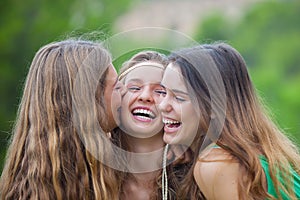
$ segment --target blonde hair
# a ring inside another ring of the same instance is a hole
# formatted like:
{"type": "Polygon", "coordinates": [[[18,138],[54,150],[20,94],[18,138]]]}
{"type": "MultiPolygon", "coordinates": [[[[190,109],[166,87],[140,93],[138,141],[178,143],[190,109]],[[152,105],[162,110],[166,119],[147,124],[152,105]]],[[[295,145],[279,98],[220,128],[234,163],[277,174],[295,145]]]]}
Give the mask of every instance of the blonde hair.
{"type": "Polygon", "coordinates": [[[103,130],[96,130],[95,121],[100,122],[102,129],[106,131],[105,103],[103,99],[107,70],[111,62],[111,56],[100,44],[89,41],[71,39],[46,45],[36,53],[31,64],[24,88],[23,95],[19,107],[17,117],[0,182],[0,191],[1,199],[118,199],[118,186],[114,171],[100,162],[97,156],[105,151],[106,157],[110,156],[110,145],[103,142],[103,130]],[[90,103],[91,98],[96,99],[86,114],[82,108],[90,103]],[[102,137],[95,137],[95,133],[102,134],[102,137]],[[97,87],[91,87],[95,82],[97,87]],[[85,148],[88,143],[89,151],[85,148]],[[79,92],[83,98],[78,97],[79,92]],[[82,73],[77,73],[84,68],[82,73]]]}
{"type": "Polygon", "coordinates": [[[142,63],[154,63],[154,67],[159,67],[164,68],[167,66],[168,62],[168,61],[165,55],[162,54],[154,51],[146,50],[144,51],[142,51],[136,54],[131,58],[128,61],[124,62],[120,70],[120,80],[124,78],[126,78],[126,76],[131,70],[136,68],[135,66],[139,65],[142,63]]]}

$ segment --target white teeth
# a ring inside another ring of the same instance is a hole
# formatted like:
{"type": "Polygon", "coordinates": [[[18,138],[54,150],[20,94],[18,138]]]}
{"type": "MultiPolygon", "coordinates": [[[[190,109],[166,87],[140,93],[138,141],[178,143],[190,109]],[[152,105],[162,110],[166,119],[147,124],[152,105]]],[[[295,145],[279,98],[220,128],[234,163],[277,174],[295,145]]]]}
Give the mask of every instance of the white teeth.
{"type": "Polygon", "coordinates": [[[144,119],[149,119],[149,117],[141,116],[139,116],[139,118],[144,119]]]}
{"type": "Polygon", "coordinates": [[[163,123],[166,124],[177,124],[181,122],[167,119],[163,119],[163,123]]]}
{"type": "Polygon", "coordinates": [[[140,113],[149,115],[152,119],[153,118],[155,117],[155,114],[149,110],[141,109],[135,109],[133,112],[133,114],[136,114],[140,113]]]}

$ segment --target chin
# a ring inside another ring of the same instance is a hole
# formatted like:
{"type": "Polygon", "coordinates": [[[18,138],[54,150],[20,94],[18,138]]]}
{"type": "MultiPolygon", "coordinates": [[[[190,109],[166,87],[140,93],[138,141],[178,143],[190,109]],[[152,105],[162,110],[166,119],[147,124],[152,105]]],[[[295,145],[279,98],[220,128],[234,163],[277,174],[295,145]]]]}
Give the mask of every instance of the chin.
{"type": "Polygon", "coordinates": [[[136,130],[128,133],[126,133],[136,138],[145,139],[153,137],[153,136],[157,134],[150,133],[146,133],[141,130],[139,131],[136,130]]]}
{"type": "Polygon", "coordinates": [[[177,144],[175,143],[174,143],[176,138],[164,135],[163,140],[165,143],[170,144],[177,144]]]}

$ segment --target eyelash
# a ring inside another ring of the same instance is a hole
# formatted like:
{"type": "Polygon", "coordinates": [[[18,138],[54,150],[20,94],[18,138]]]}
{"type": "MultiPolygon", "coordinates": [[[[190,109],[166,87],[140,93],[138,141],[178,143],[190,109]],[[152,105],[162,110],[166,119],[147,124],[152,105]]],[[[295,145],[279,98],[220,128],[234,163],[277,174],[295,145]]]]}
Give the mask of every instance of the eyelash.
{"type": "Polygon", "coordinates": [[[162,90],[155,90],[155,93],[159,94],[157,95],[165,96],[166,95],[166,91],[162,90]]]}
{"type": "Polygon", "coordinates": [[[136,86],[135,86],[128,87],[128,90],[133,91],[139,91],[140,89],[141,88],[136,86]]]}
{"type": "MultiPolygon", "coordinates": [[[[165,97],[167,95],[167,91],[162,90],[161,90],[154,91],[160,95],[161,96],[165,97]]],[[[175,96],[173,97],[175,98],[177,102],[184,102],[187,100],[181,97],[175,96]]]]}
{"type": "MultiPolygon", "coordinates": [[[[177,102],[184,102],[187,100],[181,97],[175,96],[173,97],[175,98],[177,102]]],[[[163,91],[159,90],[160,91],[156,91],[157,93],[164,97],[167,95],[167,91],[163,91]]]]}
{"type": "Polygon", "coordinates": [[[186,100],[180,97],[176,97],[175,95],[175,99],[179,102],[185,102],[186,100]]]}
{"type": "MultiPolygon", "coordinates": [[[[136,86],[132,86],[128,87],[128,90],[133,92],[138,91],[141,89],[140,87],[136,86]]],[[[161,89],[158,89],[153,91],[159,95],[165,96],[166,95],[166,91],[165,91],[161,89]]]]}

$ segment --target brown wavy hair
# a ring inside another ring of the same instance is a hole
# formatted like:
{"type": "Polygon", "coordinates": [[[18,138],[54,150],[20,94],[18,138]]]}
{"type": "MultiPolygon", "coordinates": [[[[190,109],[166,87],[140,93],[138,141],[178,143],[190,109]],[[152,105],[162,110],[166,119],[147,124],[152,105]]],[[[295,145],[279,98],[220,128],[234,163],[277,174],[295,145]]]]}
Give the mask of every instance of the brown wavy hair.
{"type": "MultiPolygon", "coordinates": [[[[197,147],[196,153],[199,151],[207,133],[211,117],[211,97],[210,92],[203,78],[199,72],[209,66],[202,58],[210,60],[217,68],[220,73],[224,86],[226,95],[226,106],[225,121],[219,138],[216,142],[218,146],[229,152],[238,161],[245,176],[241,176],[238,183],[239,199],[256,200],[267,199],[276,199],[267,193],[267,189],[263,185],[263,181],[265,177],[262,166],[259,159],[260,154],[265,156],[269,164],[269,171],[280,200],[280,190],[284,191],[291,199],[296,199],[293,189],[291,179],[291,166],[299,175],[300,171],[300,157],[298,148],[271,119],[264,105],[255,90],[247,70],[246,64],[239,52],[229,45],[221,42],[222,43],[206,44],[175,52],[169,57],[170,61],[180,68],[189,91],[196,94],[197,102],[201,115],[199,126],[199,130],[194,141],[197,147]],[[277,179],[278,171],[282,176],[282,181],[284,185],[277,179]],[[197,61],[191,64],[189,60],[197,61]]],[[[193,166],[183,181],[181,189],[178,194],[178,199],[205,199],[197,185],[193,177],[193,169],[198,159],[198,155],[194,156],[193,166]]]]}
{"type": "Polygon", "coordinates": [[[105,142],[106,135],[99,127],[99,121],[103,130],[107,131],[105,104],[103,97],[108,67],[111,63],[111,56],[99,43],[77,39],[71,39],[63,41],[51,43],[41,48],[34,57],[29,70],[25,84],[23,94],[18,111],[15,125],[13,130],[4,168],[0,182],[0,191],[1,199],[85,199],[118,199],[118,186],[115,173],[113,170],[101,163],[99,159],[107,159],[110,155],[110,144],[105,142]],[[88,150],[85,145],[89,145],[88,150]],[[105,156],[100,154],[105,152],[105,156]],[[91,106],[85,109],[87,105],[91,106]]]}

